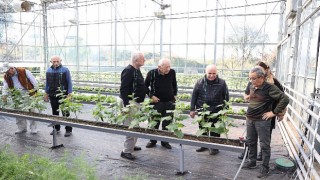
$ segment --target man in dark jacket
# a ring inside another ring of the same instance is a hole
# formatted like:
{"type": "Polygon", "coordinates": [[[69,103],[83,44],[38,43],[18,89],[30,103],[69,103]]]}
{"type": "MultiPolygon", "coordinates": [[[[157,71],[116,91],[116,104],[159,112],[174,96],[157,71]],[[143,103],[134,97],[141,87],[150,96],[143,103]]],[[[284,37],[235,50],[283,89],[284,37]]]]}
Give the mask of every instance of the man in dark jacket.
{"type": "Polygon", "coordinates": [[[264,70],[260,67],[255,67],[250,71],[249,75],[250,83],[251,81],[249,96],[249,103],[247,111],[247,141],[249,148],[249,161],[244,164],[243,168],[256,168],[257,152],[257,141],[259,136],[262,155],[262,165],[258,177],[261,178],[267,177],[269,170],[269,163],[271,151],[270,144],[270,133],[271,121],[273,117],[280,113],[285,109],[289,102],[289,98],[276,86],[266,82],[265,74],[264,70]],[[274,101],[278,101],[277,105],[273,107],[274,101]]]}
{"type": "MultiPolygon", "coordinates": [[[[129,100],[133,99],[129,96],[133,94],[134,94],[135,102],[137,106],[141,106],[140,105],[139,103],[143,102],[146,94],[147,90],[144,83],[144,79],[141,73],[140,68],[140,67],[144,65],[145,60],[144,58],[144,54],[141,52],[133,52],[131,55],[131,64],[129,65],[122,71],[121,76],[120,98],[122,99],[123,103],[124,107],[125,106],[129,105],[129,100]]],[[[131,160],[132,160],[136,159],[134,155],[132,155],[133,151],[137,151],[142,149],[141,148],[136,146],[135,145],[137,141],[137,138],[135,137],[126,136],[126,138],[124,144],[124,148],[122,152],[121,153],[121,157],[131,160]]],[[[130,116],[129,116],[127,120],[123,124],[128,125],[130,124],[132,120],[130,116]]]]}
{"type": "MultiPolygon", "coordinates": [[[[157,69],[150,70],[147,75],[145,82],[146,87],[150,88],[148,90],[148,94],[152,101],[153,108],[159,113],[161,114],[161,117],[172,115],[172,113],[167,113],[167,110],[174,110],[175,108],[174,102],[176,98],[177,92],[177,88],[176,73],[171,67],[171,63],[169,59],[165,58],[159,61],[159,64],[157,69]]],[[[157,140],[151,140],[146,146],[147,148],[151,148],[156,146],[157,140]]],[[[162,122],[162,130],[167,130],[166,126],[168,126],[171,122],[166,120],[162,122]]],[[[168,142],[161,142],[162,146],[168,149],[172,148],[168,142]]],[[[154,129],[158,129],[160,124],[159,120],[154,129]]]]}
{"type": "MultiPolygon", "coordinates": [[[[216,113],[223,109],[224,100],[229,101],[229,93],[228,88],[226,82],[222,79],[218,77],[217,73],[217,69],[215,65],[208,65],[206,68],[206,74],[203,78],[199,79],[195,85],[192,96],[191,103],[191,108],[190,115],[193,119],[196,114],[196,110],[203,107],[203,103],[209,105],[209,109],[208,110],[212,113],[216,113]]],[[[218,123],[219,118],[208,118],[206,119],[208,122],[212,122],[212,127],[217,121],[218,123]]],[[[215,155],[220,151],[217,149],[209,149],[209,155],[215,155]]],[[[220,137],[220,134],[214,132],[210,132],[210,136],[220,137]]],[[[207,148],[201,147],[195,151],[200,152],[207,150],[207,148]]],[[[199,128],[202,128],[200,124],[199,123],[199,128]]]]}
{"type": "MultiPolygon", "coordinates": [[[[66,91],[64,93],[67,98],[71,98],[72,88],[72,84],[71,75],[69,69],[66,67],[62,66],[61,61],[62,61],[60,57],[58,56],[52,56],[51,59],[52,66],[47,70],[46,75],[45,95],[44,96],[45,101],[50,101],[52,109],[52,114],[54,115],[58,115],[59,117],[59,107],[61,103],[58,101],[63,98],[65,97],[58,96],[56,95],[64,91],[66,91]]],[[[65,127],[66,131],[64,136],[67,137],[72,135],[72,127],[68,126],[65,127]]],[[[57,133],[60,133],[60,126],[59,124],[54,126],[54,129],[55,127],[57,133]]],[[[62,112],[63,116],[69,117],[70,113],[68,112],[62,112]]],[[[53,131],[49,134],[53,135],[53,131]]]]}

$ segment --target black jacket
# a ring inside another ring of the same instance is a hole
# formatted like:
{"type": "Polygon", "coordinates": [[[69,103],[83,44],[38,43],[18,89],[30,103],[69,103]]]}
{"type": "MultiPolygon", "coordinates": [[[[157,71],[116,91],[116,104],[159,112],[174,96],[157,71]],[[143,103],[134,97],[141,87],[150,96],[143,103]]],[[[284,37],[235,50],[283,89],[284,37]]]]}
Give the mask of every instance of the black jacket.
{"type": "Polygon", "coordinates": [[[146,77],[145,84],[148,89],[148,93],[149,97],[155,96],[159,98],[161,103],[162,102],[174,101],[174,96],[178,95],[177,94],[177,89],[176,72],[172,69],[170,69],[169,73],[164,75],[160,74],[158,69],[153,69],[148,72],[146,77]]]}
{"type": "Polygon", "coordinates": [[[222,105],[224,104],[224,100],[229,101],[229,93],[227,85],[225,81],[217,76],[216,80],[211,81],[207,81],[209,80],[205,76],[197,81],[194,88],[191,101],[191,110],[193,111],[197,109],[202,107],[204,103],[205,103],[210,106],[209,110],[214,113],[217,112],[223,108],[221,107],[217,107],[218,105],[222,105]]]}
{"type": "Polygon", "coordinates": [[[143,102],[147,91],[147,89],[144,83],[144,79],[139,69],[135,69],[132,65],[129,65],[122,71],[121,76],[120,97],[123,101],[124,106],[128,105],[129,104],[129,100],[133,99],[127,96],[134,94],[134,96],[136,99],[137,97],[136,102],[143,102]]]}

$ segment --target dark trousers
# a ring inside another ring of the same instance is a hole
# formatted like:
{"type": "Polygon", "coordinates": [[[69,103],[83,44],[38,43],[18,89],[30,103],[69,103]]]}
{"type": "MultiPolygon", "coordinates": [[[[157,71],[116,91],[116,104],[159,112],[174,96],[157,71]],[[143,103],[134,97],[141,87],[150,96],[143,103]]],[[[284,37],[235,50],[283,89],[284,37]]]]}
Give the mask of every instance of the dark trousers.
{"type": "MultiPolygon", "coordinates": [[[[59,101],[61,98],[53,96],[51,97],[50,95],[50,101],[52,109],[52,114],[55,115],[59,116],[59,107],[61,103],[59,103],[59,101]]],[[[71,132],[72,131],[72,127],[70,126],[66,126],[65,128],[67,132],[71,132]]],[[[63,116],[68,117],[70,116],[70,113],[68,112],[62,112],[63,116]]],[[[58,124],[59,125],[55,125],[54,127],[58,132],[60,129],[60,125],[58,124]]]]}
{"type": "MultiPolygon", "coordinates": [[[[157,110],[157,112],[161,114],[161,117],[171,116],[174,114],[165,112],[168,110],[174,110],[175,108],[175,106],[173,102],[169,101],[170,102],[164,102],[152,103],[152,105],[154,105],[153,109],[157,110]]],[[[162,121],[162,130],[167,130],[166,126],[167,126],[172,122],[169,120],[166,120],[162,121]]],[[[154,128],[157,129],[159,129],[160,123],[160,121],[159,121],[154,128]]],[[[154,140],[150,140],[151,142],[155,143],[158,141],[154,140]]]]}
{"type": "Polygon", "coordinates": [[[256,162],[257,158],[257,144],[258,138],[259,136],[261,150],[262,154],[262,164],[265,168],[269,168],[269,164],[271,153],[270,143],[271,139],[270,132],[271,122],[270,120],[264,121],[266,120],[251,121],[253,120],[248,120],[246,121],[247,127],[247,138],[249,150],[249,157],[250,161],[256,162]]]}

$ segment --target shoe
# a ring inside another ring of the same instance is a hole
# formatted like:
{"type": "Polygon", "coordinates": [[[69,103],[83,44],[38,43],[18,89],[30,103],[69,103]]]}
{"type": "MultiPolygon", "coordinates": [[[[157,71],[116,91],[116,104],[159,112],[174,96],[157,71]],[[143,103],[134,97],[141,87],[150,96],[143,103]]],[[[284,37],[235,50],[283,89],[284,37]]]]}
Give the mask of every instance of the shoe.
{"type": "MultiPolygon", "coordinates": [[[[245,154],[243,151],[238,157],[238,159],[243,159],[245,154]]],[[[246,158],[250,157],[249,156],[249,151],[247,151],[247,155],[246,158]]]]}
{"type": "Polygon", "coordinates": [[[25,129],[21,130],[19,130],[14,133],[16,134],[21,134],[27,132],[27,130],[25,129]]]}
{"type": "Polygon", "coordinates": [[[134,149],[134,151],[140,151],[141,149],[141,147],[135,146],[134,149]]]}
{"type": "Polygon", "coordinates": [[[201,147],[197,149],[196,148],[196,152],[202,152],[208,149],[209,148],[201,147]]]}
{"type": "Polygon", "coordinates": [[[214,149],[210,148],[209,151],[210,156],[211,155],[215,155],[219,153],[219,149],[214,149]]]}
{"type": "Polygon", "coordinates": [[[262,152],[259,152],[257,157],[257,161],[262,161],[262,152]]]}
{"type": "Polygon", "coordinates": [[[150,142],[152,141],[148,142],[148,145],[147,143],[146,148],[152,148],[156,146],[156,143],[154,142],[150,142]]]}
{"type": "Polygon", "coordinates": [[[121,152],[121,157],[129,160],[134,160],[135,159],[135,155],[134,157],[131,153],[127,153],[121,152]]]}
{"type": "MultiPolygon", "coordinates": [[[[60,130],[56,130],[56,134],[59,134],[60,132],[60,130]]],[[[53,131],[49,134],[52,135],[53,135],[54,131],[53,131]]]]}
{"type": "Polygon", "coordinates": [[[242,168],[247,169],[253,169],[257,167],[256,164],[256,162],[250,161],[246,162],[245,162],[242,168]]]}
{"type": "Polygon", "coordinates": [[[172,149],[171,145],[167,142],[162,142],[161,145],[166,148],[168,149],[172,149]]]}
{"type": "Polygon", "coordinates": [[[267,168],[263,166],[261,166],[260,170],[260,174],[256,177],[260,178],[264,178],[268,176],[269,172],[269,168],[267,168]]]}
{"type": "Polygon", "coordinates": [[[66,131],[64,135],[64,137],[68,137],[72,135],[72,131],[68,131],[70,132],[66,131]]]}
{"type": "Polygon", "coordinates": [[[33,134],[37,134],[38,130],[36,129],[31,129],[31,132],[29,133],[33,134]]]}

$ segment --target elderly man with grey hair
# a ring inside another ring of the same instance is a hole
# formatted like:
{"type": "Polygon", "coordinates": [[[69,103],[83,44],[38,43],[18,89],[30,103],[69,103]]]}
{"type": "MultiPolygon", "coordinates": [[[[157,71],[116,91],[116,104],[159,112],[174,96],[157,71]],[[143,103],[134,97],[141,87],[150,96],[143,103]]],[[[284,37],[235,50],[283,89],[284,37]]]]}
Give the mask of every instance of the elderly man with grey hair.
{"type": "MultiPolygon", "coordinates": [[[[141,52],[133,52],[131,55],[131,63],[122,71],[121,76],[120,97],[123,101],[123,105],[125,106],[129,105],[129,100],[133,99],[129,96],[133,94],[134,94],[135,102],[138,107],[141,104],[138,104],[144,101],[147,90],[144,83],[144,79],[140,70],[140,69],[144,64],[145,60],[144,58],[144,54],[141,52]]],[[[137,141],[137,138],[135,137],[126,136],[126,138],[124,144],[124,148],[122,152],[121,153],[121,157],[131,160],[132,160],[136,159],[134,155],[132,155],[133,151],[137,151],[142,149],[141,148],[136,146],[135,145],[137,141]]],[[[129,125],[132,120],[130,116],[124,123],[125,125],[129,125]]]]}
{"type": "Polygon", "coordinates": [[[270,144],[270,132],[271,122],[272,118],[285,109],[289,102],[288,97],[276,86],[266,82],[265,73],[263,69],[259,67],[255,67],[250,71],[249,75],[249,79],[251,83],[249,90],[249,103],[246,116],[247,116],[247,141],[249,149],[249,161],[244,164],[243,168],[249,168],[251,169],[256,167],[257,155],[257,141],[259,136],[262,153],[262,164],[258,178],[263,178],[268,176],[269,172],[269,163],[271,151],[270,144]],[[276,100],[278,103],[274,108],[273,104],[276,100]]]}
{"type": "MultiPolygon", "coordinates": [[[[172,116],[172,113],[167,113],[167,110],[174,110],[175,108],[174,102],[176,98],[177,92],[177,87],[176,74],[175,70],[171,69],[171,63],[169,59],[165,58],[159,61],[158,68],[149,71],[146,77],[145,84],[148,89],[148,94],[152,101],[153,108],[159,113],[161,114],[161,117],[172,116]]],[[[167,130],[167,126],[169,125],[171,121],[165,119],[162,123],[162,130],[167,130]]],[[[156,146],[157,140],[151,140],[146,146],[147,148],[151,148],[156,146]]],[[[168,142],[161,142],[162,146],[168,149],[172,148],[168,142]]],[[[160,121],[159,120],[154,129],[158,129],[160,125],[160,121]]]]}
{"type": "MultiPolygon", "coordinates": [[[[196,110],[203,108],[203,104],[209,105],[208,111],[211,113],[216,113],[223,109],[224,101],[229,101],[229,93],[226,81],[218,77],[216,65],[211,64],[206,67],[206,72],[205,76],[197,81],[193,90],[191,102],[191,106],[190,117],[194,118],[196,114],[196,110]]],[[[219,121],[218,117],[213,118],[209,118],[209,116],[205,116],[206,122],[212,122],[212,128],[219,121]]],[[[211,149],[210,147],[209,152],[210,155],[215,155],[219,153],[219,149],[211,149]]],[[[214,132],[210,132],[206,135],[208,135],[216,137],[220,137],[220,134],[214,132]]],[[[202,152],[208,149],[204,147],[200,147],[195,151],[202,152]]],[[[201,124],[199,124],[199,128],[203,129],[202,128],[201,124]]]]}

